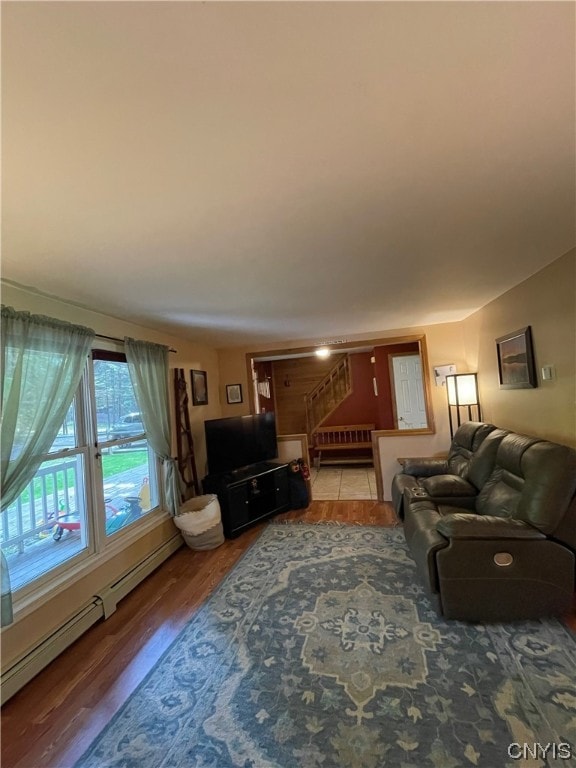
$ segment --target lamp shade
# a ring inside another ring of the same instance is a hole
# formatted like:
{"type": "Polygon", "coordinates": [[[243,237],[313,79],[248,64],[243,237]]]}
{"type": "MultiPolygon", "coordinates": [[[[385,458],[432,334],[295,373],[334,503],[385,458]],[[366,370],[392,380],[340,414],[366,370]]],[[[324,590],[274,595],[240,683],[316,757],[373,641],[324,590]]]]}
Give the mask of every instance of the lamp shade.
{"type": "Polygon", "coordinates": [[[477,373],[470,373],[466,374],[460,374],[450,375],[446,377],[448,404],[455,406],[466,406],[477,405],[479,401],[478,395],[477,378],[477,373]]]}

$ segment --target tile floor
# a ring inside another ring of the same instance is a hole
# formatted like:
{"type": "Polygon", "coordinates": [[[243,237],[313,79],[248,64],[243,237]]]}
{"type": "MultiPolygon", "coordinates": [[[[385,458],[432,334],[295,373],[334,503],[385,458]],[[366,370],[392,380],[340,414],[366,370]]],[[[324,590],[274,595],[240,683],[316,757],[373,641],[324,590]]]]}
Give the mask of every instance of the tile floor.
{"type": "Polygon", "coordinates": [[[326,500],[377,499],[375,471],[373,466],[341,466],[335,465],[322,467],[319,469],[311,468],[312,496],[314,500],[326,500]]]}

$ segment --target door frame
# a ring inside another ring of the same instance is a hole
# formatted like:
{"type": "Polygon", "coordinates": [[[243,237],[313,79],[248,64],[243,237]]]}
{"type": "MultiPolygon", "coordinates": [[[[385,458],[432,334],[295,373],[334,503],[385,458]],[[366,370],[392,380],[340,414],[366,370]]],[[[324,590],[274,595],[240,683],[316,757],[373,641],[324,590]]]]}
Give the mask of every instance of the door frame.
{"type": "MultiPolygon", "coordinates": [[[[436,433],[432,405],[432,396],[430,378],[430,371],[425,334],[403,336],[358,338],[354,340],[339,341],[330,345],[334,352],[349,352],[359,347],[394,345],[417,342],[422,361],[422,368],[426,415],[429,426],[423,429],[407,430],[375,430],[372,434],[372,450],[378,496],[379,501],[383,501],[384,497],[383,482],[378,443],[379,437],[388,436],[430,435],[436,433]]],[[[256,358],[271,357],[304,356],[314,353],[317,348],[326,344],[317,343],[313,345],[309,343],[299,347],[270,349],[264,350],[258,349],[245,353],[247,381],[252,383],[252,361],[256,358]]],[[[255,413],[255,401],[253,387],[248,385],[249,413],[255,413]]]]}
{"type": "MultiPolygon", "coordinates": [[[[390,381],[391,381],[391,394],[394,422],[396,425],[396,429],[403,434],[414,430],[405,429],[401,430],[398,426],[398,416],[396,390],[396,384],[394,366],[394,359],[396,358],[412,356],[415,357],[419,357],[422,364],[422,356],[423,355],[410,352],[400,353],[394,353],[390,355],[388,360],[390,381]]],[[[428,417],[426,405],[426,394],[424,378],[424,366],[422,365],[422,374],[421,379],[424,397],[424,405],[426,417],[428,417]]],[[[420,427],[416,429],[425,429],[425,427],[420,427]]]]}

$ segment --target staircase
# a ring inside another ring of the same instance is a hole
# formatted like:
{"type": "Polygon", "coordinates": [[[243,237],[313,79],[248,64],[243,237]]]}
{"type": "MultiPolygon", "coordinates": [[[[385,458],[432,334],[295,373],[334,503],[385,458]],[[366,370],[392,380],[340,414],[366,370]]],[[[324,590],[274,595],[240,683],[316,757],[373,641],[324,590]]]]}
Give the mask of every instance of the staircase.
{"type": "Polygon", "coordinates": [[[333,367],[324,378],[306,398],[306,412],[309,437],[322,422],[352,391],[349,357],[345,355],[333,367]]]}

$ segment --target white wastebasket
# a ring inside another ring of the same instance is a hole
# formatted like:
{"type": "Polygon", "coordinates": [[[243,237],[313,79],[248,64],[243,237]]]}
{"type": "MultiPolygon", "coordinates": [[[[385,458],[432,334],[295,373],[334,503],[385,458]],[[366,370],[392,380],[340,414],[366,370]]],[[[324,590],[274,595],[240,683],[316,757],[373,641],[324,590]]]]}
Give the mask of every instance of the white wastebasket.
{"type": "Polygon", "coordinates": [[[221,519],[221,512],[218,497],[214,494],[208,494],[191,499],[182,504],[177,514],[173,519],[175,524],[180,530],[187,545],[194,550],[206,550],[215,548],[224,542],[224,537],[221,519]]]}

